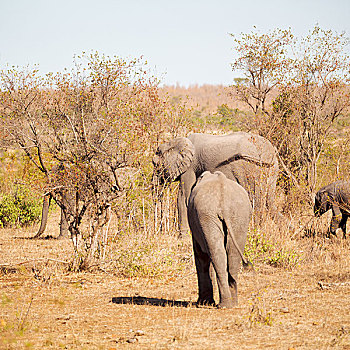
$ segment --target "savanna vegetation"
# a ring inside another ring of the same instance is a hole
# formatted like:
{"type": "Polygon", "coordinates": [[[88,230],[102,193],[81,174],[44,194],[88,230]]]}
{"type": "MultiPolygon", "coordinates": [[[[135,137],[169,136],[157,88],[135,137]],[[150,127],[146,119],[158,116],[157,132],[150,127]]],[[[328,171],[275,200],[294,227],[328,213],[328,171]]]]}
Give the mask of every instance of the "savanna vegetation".
{"type": "Polygon", "coordinates": [[[325,239],[330,217],[314,218],[312,201],[317,188],[339,179],[348,179],[350,156],[348,149],[350,117],[350,63],[348,40],[345,35],[315,27],[305,38],[296,38],[290,30],[277,30],[267,33],[254,32],[232,37],[235,55],[232,60],[233,86],[162,86],[142,59],[129,60],[92,53],[74,57],[73,68],[43,76],[37,67],[2,67],[0,74],[0,132],[1,138],[0,195],[0,348],[9,349],[100,349],[111,349],[120,347],[222,349],[276,348],[281,349],[350,348],[350,274],[349,243],[340,235],[325,239]],[[152,157],[160,142],[193,132],[222,134],[238,130],[258,133],[271,141],[278,151],[280,167],[277,195],[279,208],[287,219],[285,223],[275,222],[267,215],[261,223],[252,218],[245,253],[254,266],[256,272],[242,272],[238,285],[239,307],[233,310],[218,310],[209,307],[193,308],[197,293],[196,279],[190,236],[177,239],[176,184],[154,187],[152,157]],[[40,221],[42,198],[49,193],[54,201],[50,211],[46,239],[32,239],[40,221]],[[59,228],[59,208],[68,220],[70,238],[55,241],[59,228]]]}

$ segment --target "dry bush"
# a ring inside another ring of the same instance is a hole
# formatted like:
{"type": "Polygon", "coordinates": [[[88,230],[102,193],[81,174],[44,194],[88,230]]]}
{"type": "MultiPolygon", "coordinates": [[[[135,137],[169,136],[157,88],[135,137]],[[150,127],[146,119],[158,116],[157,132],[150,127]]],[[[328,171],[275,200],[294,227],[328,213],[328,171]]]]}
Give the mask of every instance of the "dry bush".
{"type": "Polygon", "coordinates": [[[347,49],[348,41],[344,33],[340,34],[315,26],[306,37],[297,40],[290,30],[281,30],[277,29],[268,33],[253,32],[248,34],[242,34],[233,40],[238,54],[232,65],[234,69],[241,71],[244,75],[244,79],[233,87],[237,99],[243,102],[250,108],[254,115],[249,121],[252,129],[269,139],[276,147],[280,156],[280,162],[286,175],[293,181],[293,185],[301,187],[305,185],[311,199],[317,185],[317,166],[329,135],[334,126],[336,121],[348,112],[350,106],[349,91],[349,54],[347,49]],[[273,97],[277,90],[278,95],[273,97]]]}
{"type": "Polygon", "coordinates": [[[191,113],[188,117],[191,122],[193,132],[226,133],[241,130],[247,130],[247,126],[246,119],[250,117],[246,107],[243,103],[232,98],[232,89],[221,85],[194,85],[186,88],[178,85],[176,86],[165,86],[160,89],[160,95],[168,96],[172,104],[184,103],[191,108],[191,113]]]}
{"type": "Polygon", "coordinates": [[[149,75],[142,60],[125,60],[115,57],[111,58],[95,53],[76,57],[73,70],[41,77],[37,69],[8,68],[1,71],[1,82],[0,107],[3,118],[1,126],[5,136],[3,140],[6,147],[14,146],[21,149],[43,177],[41,184],[45,193],[50,194],[61,208],[67,220],[75,250],[74,269],[87,268],[95,259],[101,257],[101,245],[105,245],[106,237],[112,207],[116,207],[119,197],[125,196],[127,212],[136,208],[130,208],[130,202],[135,203],[134,197],[150,203],[143,204],[139,202],[136,212],[128,214],[135,226],[139,226],[140,207],[142,207],[143,225],[151,214],[150,187],[151,179],[150,158],[158,142],[164,139],[165,135],[175,135],[186,132],[186,123],[183,119],[187,112],[184,106],[170,104],[158,95],[158,80],[149,75]],[[133,188],[124,195],[125,190],[120,187],[118,178],[120,169],[128,167],[138,168],[141,180],[136,178],[133,188]]]}
{"type": "Polygon", "coordinates": [[[228,91],[227,87],[220,85],[192,85],[188,87],[183,87],[178,85],[176,86],[165,86],[160,89],[160,93],[165,95],[169,95],[172,102],[176,103],[182,100],[186,101],[194,110],[198,110],[208,114],[212,114],[217,112],[217,107],[223,105],[227,105],[231,108],[242,108],[245,106],[243,104],[232,100],[232,98],[228,95],[228,91]]]}
{"type": "Polygon", "coordinates": [[[249,229],[245,252],[248,258],[254,265],[267,264],[274,267],[279,267],[287,269],[294,269],[302,262],[303,254],[300,248],[297,240],[293,239],[289,227],[275,222],[267,215],[265,215],[265,220],[261,221],[259,224],[252,222],[249,229]]]}

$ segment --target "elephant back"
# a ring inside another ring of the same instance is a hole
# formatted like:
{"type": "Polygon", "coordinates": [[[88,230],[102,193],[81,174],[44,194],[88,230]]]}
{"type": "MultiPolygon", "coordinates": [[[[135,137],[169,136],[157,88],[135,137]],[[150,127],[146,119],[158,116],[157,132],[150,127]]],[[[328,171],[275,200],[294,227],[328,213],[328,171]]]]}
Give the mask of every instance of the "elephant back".
{"type": "Polygon", "coordinates": [[[214,205],[217,209],[219,216],[223,217],[231,214],[224,215],[225,211],[228,211],[228,213],[244,211],[246,216],[250,217],[252,211],[252,207],[246,190],[242,186],[226,177],[222,172],[218,171],[211,173],[209,171],[205,171],[198,179],[196,184],[192,191],[189,202],[193,205],[200,207],[202,211],[210,212],[214,205]],[[199,205],[195,204],[199,201],[199,205]]]}
{"type": "Polygon", "coordinates": [[[260,136],[244,132],[236,132],[226,135],[213,135],[197,133],[191,134],[188,138],[194,146],[196,151],[195,157],[202,168],[197,170],[200,172],[207,170],[214,172],[220,165],[224,165],[235,161],[244,160],[259,163],[264,166],[278,167],[277,152],[273,145],[266,139],[260,136]]]}
{"type": "Polygon", "coordinates": [[[274,209],[274,198],[278,169],[277,151],[269,141],[260,136],[244,132],[237,132],[226,135],[193,134],[188,137],[193,144],[196,151],[192,165],[197,178],[204,171],[208,170],[213,173],[220,170],[227,178],[235,181],[239,184],[247,191],[251,204],[260,211],[264,206],[268,205],[274,209]]]}
{"type": "Polygon", "coordinates": [[[335,201],[339,203],[341,210],[346,211],[344,212],[350,213],[350,182],[346,181],[336,181],[334,184],[334,194],[333,196],[335,201]]]}

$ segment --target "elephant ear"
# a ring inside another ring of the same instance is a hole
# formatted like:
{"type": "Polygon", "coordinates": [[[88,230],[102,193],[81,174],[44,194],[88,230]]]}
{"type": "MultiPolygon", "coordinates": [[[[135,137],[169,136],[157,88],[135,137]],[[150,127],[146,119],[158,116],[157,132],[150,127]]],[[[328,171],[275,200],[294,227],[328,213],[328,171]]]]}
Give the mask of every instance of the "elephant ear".
{"type": "Polygon", "coordinates": [[[332,192],[329,191],[325,189],[321,189],[316,195],[315,200],[317,203],[319,207],[323,207],[328,210],[329,208],[330,203],[332,203],[334,198],[332,192]]]}
{"type": "Polygon", "coordinates": [[[334,198],[334,194],[330,191],[325,191],[321,192],[321,201],[324,202],[332,202],[334,198]]]}
{"type": "Polygon", "coordinates": [[[160,156],[162,160],[162,164],[165,174],[171,181],[175,180],[189,168],[192,162],[194,155],[195,150],[193,144],[189,139],[183,137],[181,138],[176,138],[167,143],[160,146],[159,149],[160,156]]]}
{"type": "Polygon", "coordinates": [[[324,201],[325,193],[322,189],[320,190],[316,193],[315,200],[315,202],[318,202],[320,204],[324,201]]]}

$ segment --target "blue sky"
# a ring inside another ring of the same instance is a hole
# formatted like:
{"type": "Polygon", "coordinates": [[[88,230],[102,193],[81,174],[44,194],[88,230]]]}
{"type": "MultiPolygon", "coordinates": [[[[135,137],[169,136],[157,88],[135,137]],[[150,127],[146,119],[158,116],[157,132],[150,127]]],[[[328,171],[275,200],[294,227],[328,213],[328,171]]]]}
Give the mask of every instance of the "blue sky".
{"type": "Polygon", "coordinates": [[[102,54],[134,58],[143,55],[152,70],[165,84],[186,86],[194,84],[231,84],[235,76],[230,66],[234,56],[233,41],[229,33],[237,34],[251,32],[255,25],[259,31],[264,32],[277,28],[284,29],[290,27],[295,34],[304,35],[317,24],[323,28],[346,33],[350,37],[350,0],[245,0],[122,0],[0,0],[0,66],[7,64],[14,65],[39,64],[41,72],[57,71],[71,67],[74,55],[86,51],[98,51],[102,54]]]}

